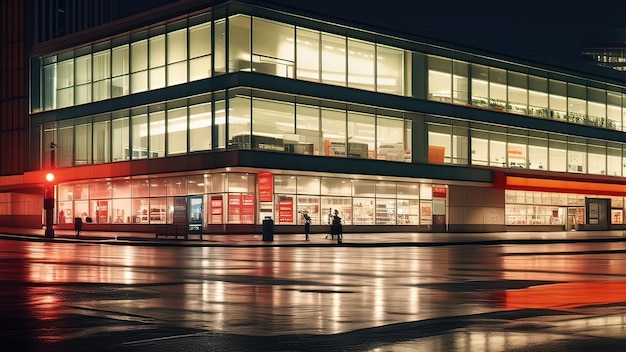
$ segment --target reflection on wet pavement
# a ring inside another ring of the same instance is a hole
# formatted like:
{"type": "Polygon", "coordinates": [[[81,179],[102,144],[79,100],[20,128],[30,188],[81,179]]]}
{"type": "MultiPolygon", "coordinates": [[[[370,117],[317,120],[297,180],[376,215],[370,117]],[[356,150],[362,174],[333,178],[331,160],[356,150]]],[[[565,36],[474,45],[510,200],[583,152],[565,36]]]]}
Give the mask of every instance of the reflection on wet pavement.
{"type": "Polygon", "coordinates": [[[512,350],[533,344],[538,337],[543,343],[563,338],[563,334],[599,333],[603,336],[625,336],[623,306],[626,299],[626,262],[623,243],[605,243],[486,246],[350,248],[263,247],[259,248],[115,246],[82,244],[0,241],[0,272],[3,285],[17,288],[0,292],[0,307],[9,307],[7,316],[17,319],[45,345],[64,340],[93,338],[112,331],[133,331],[122,346],[168,346],[154,329],[165,332],[176,330],[177,342],[206,338],[206,333],[253,336],[269,346],[276,343],[283,347],[303,349],[302,342],[331,343],[333,337],[357,350],[412,351],[449,351],[512,350]],[[585,308],[591,305],[604,305],[603,316],[597,317],[585,308]],[[81,330],[73,328],[70,317],[79,317],[81,330]]]}

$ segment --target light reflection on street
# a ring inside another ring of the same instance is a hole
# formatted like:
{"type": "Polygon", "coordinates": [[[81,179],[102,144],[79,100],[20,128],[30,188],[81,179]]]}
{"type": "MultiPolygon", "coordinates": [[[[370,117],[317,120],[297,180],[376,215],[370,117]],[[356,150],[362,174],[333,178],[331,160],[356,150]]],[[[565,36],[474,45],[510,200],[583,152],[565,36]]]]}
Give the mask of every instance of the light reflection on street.
{"type": "MultiPolygon", "coordinates": [[[[44,325],[53,324],[69,314],[113,315],[120,320],[156,322],[193,329],[263,336],[282,334],[335,334],[364,329],[436,319],[473,316],[493,312],[538,308],[571,310],[599,304],[619,304],[626,301],[626,263],[623,252],[625,243],[555,244],[551,245],[354,248],[277,248],[160,247],[0,241],[0,251],[5,262],[16,264],[0,268],[4,282],[22,282],[30,288],[22,293],[28,298],[23,314],[34,317],[44,325]]],[[[527,335],[500,331],[485,332],[467,328],[459,328],[434,337],[426,336],[420,340],[419,351],[455,351],[500,350],[507,350],[532,343],[527,335]]],[[[606,334],[624,334],[624,316],[612,313],[602,318],[578,320],[574,323],[558,322],[563,329],[581,329],[581,324],[608,328],[606,334]]],[[[392,351],[415,350],[415,343],[394,344],[392,351]]],[[[47,338],[57,338],[64,333],[54,328],[47,338]]],[[[544,337],[557,339],[560,335],[547,333],[544,337]]]]}

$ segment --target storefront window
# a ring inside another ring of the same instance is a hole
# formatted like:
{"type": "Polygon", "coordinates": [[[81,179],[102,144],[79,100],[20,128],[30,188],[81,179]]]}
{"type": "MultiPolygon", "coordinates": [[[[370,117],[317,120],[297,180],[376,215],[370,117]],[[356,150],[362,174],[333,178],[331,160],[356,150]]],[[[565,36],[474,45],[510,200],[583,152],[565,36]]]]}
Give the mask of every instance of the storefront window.
{"type": "Polygon", "coordinates": [[[330,220],[331,214],[334,214],[334,210],[338,210],[338,214],[342,219],[342,223],[345,225],[352,225],[352,198],[348,197],[321,197],[322,213],[325,215],[322,222],[330,224],[330,220]]]}
{"type": "Polygon", "coordinates": [[[297,194],[307,194],[320,195],[320,177],[298,176],[297,179],[297,194]]]}
{"type": "Polygon", "coordinates": [[[355,197],[353,200],[353,210],[354,214],[353,225],[373,225],[375,222],[376,207],[375,206],[375,198],[359,198],[355,197]]]}
{"type": "Polygon", "coordinates": [[[167,192],[167,196],[187,196],[187,177],[183,176],[179,177],[171,177],[166,179],[167,192]]]}
{"type": "Polygon", "coordinates": [[[282,193],[295,194],[296,192],[297,179],[295,175],[274,175],[274,191],[277,193],[282,193]]]}
{"type": "Polygon", "coordinates": [[[166,179],[164,178],[153,178],[155,179],[150,179],[150,197],[165,197],[166,195],[166,179]]]}
{"type": "Polygon", "coordinates": [[[131,223],[131,199],[113,199],[111,203],[111,222],[116,224],[131,223]]]}
{"type": "Polygon", "coordinates": [[[377,225],[396,225],[396,199],[386,199],[376,198],[376,213],[375,213],[377,225]]]}
{"type": "Polygon", "coordinates": [[[298,224],[304,224],[305,220],[302,215],[305,211],[311,218],[311,224],[319,225],[321,220],[320,205],[320,200],[319,196],[298,196],[297,200],[298,202],[298,224]]]}
{"type": "Polygon", "coordinates": [[[189,195],[201,194],[205,193],[205,189],[210,189],[207,187],[205,187],[205,183],[208,182],[209,178],[202,175],[191,175],[187,177],[187,187],[189,195]]]}
{"type": "Polygon", "coordinates": [[[397,225],[419,225],[419,200],[413,199],[414,200],[404,199],[397,199],[397,225]]]}

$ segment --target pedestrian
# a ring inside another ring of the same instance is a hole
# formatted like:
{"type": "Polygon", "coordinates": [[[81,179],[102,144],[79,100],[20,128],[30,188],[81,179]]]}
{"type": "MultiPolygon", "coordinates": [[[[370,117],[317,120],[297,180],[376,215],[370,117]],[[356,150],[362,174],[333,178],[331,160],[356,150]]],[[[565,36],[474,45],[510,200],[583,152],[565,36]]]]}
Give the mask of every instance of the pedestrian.
{"type": "Polygon", "coordinates": [[[333,233],[333,227],[332,223],[333,215],[332,208],[329,208],[327,219],[327,222],[329,226],[329,234],[324,237],[327,239],[330,234],[332,240],[334,238],[333,233]]]}
{"type": "Polygon", "coordinates": [[[310,226],[311,222],[311,218],[308,214],[308,211],[304,210],[302,213],[302,216],[304,220],[304,224],[305,238],[307,242],[309,239],[310,226]]]}
{"type": "Polygon", "coordinates": [[[342,225],[341,221],[342,219],[338,214],[338,210],[334,209],[334,214],[332,218],[331,233],[331,238],[334,238],[334,236],[337,236],[338,245],[342,243],[342,225]]]}

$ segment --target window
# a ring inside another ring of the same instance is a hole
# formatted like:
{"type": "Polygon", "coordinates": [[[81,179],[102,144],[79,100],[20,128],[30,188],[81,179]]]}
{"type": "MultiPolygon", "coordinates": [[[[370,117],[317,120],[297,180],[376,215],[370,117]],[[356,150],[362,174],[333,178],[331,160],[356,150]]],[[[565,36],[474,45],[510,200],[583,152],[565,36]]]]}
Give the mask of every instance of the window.
{"type": "Polygon", "coordinates": [[[298,28],[296,33],[297,37],[296,45],[297,55],[297,79],[319,82],[320,78],[320,32],[299,28],[298,28]]]}
{"type": "Polygon", "coordinates": [[[346,120],[345,111],[323,108],[321,109],[322,123],[322,132],[324,155],[329,156],[337,156],[346,157],[346,120]]]}
{"type": "Polygon", "coordinates": [[[376,87],[378,92],[400,95],[404,94],[405,77],[409,77],[409,69],[404,64],[404,50],[378,44],[376,46],[376,72],[377,76],[376,83],[376,87]]]}
{"type": "Polygon", "coordinates": [[[189,151],[191,152],[205,150],[210,150],[212,147],[212,143],[211,128],[212,124],[211,103],[199,103],[201,104],[191,105],[189,109],[189,136],[190,142],[189,151]]]}
{"type": "Polygon", "coordinates": [[[169,109],[167,115],[167,141],[168,155],[183,154],[187,152],[187,132],[188,128],[187,123],[187,106],[169,109]]]}
{"type": "Polygon", "coordinates": [[[228,66],[230,72],[243,71],[251,71],[251,41],[250,24],[251,20],[249,16],[239,15],[229,17],[229,62],[228,66]]]}
{"type": "Polygon", "coordinates": [[[348,86],[350,87],[368,90],[375,91],[375,65],[376,61],[375,48],[374,44],[353,39],[348,39],[348,48],[347,52],[348,66],[348,86]]]}
{"type": "Polygon", "coordinates": [[[346,37],[322,33],[322,83],[344,86],[346,85],[346,37]]]}
{"type": "Polygon", "coordinates": [[[111,145],[113,146],[113,161],[120,161],[125,160],[129,157],[127,152],[129,149],[129,121],[128,114],[124,112],[113,113],[112,126],[112,141],[111,145]]]}
{"type": "Polygon", "coordinates": [[[149,117],[149,145],[148,158],[156,158],[165,156],[165,113],[161,104],[150,108],[149,117]]]}
{"type": "Polygon", "coordinates": [[[472,66],[472,79],[471,83],[472,93],[472,105],[479,107],[487,108],[489,99],[489,88],[488,84],[489,80],[488,73],[488,68],[485,66],[474,64],[472,66]]]}
{"type": "Polygon", "coordinates": [[[265,73],[282,77],[294,78],[295,49],[294,44],[294,26],[283,24],[278,22],[255,18],[254,17],[252,27],[253,31],[252,36],[252,46],[253,50],[252,63],[252,70],[256,72],[265,73]]]}
{"type": "Polygon", "coordinates": [[[348,156],[358,158],[368,158],[375,159],[375,116],[371,114],[360,113],[348,111],[348,156]]]}
{"type": "Polygon", "coordinates": [[[238,96],[233,98],[229,102],[228,126],[229,138],[228,136],[229,144],[229,149],[251,149],[251,143],[250,136],[251,134],[251,115],[250,117],[251,102],[249,97],[238,96]]]}
{"type": "Polygon", "coordinates": [[[252,132],[253,136],[252,145],[254,149],[283,151],[296,152],[300,147],[299,141],[295,133],[294,113],[294,103],[289,103],[256,98],[253,101],[253,111],[252,132]]]}
{"type": "MultiPolygon", "coordinates": [[[[148,159],[148,116],[146,108],[133,109],[131,118],[132,124],[132,128],[131,132],[132,140],[132,155],[128,155],[127,158],[130,157],[135,160],[140,159],[148,159]]],[[[131,153],[130,149],[127,153],[131,153]]]]}
{"type": "Polygon", "coordinates": [[[428,56],[428,99],[431,100],[452,103],[452,62],[450,59],[434,56],[428,56]]]}
{"type": "Polygon", "coordinates": [[[389,116],[377,115],[377,154],[376,158],[380,160],[397,161],[404,161],[404,128],[405,128],[403,119],[389,116]]]}
{"type": "Polygon", "coordinates": [[[181,29],[167,34],[167,64],[168,62],[167,74],[168,86],[179,84],[187,82],[187,29],[181,29]]]}
{"type": "Polygon", "coordinates": [[[189,28],[189,80],[192,81],[211,77],[211,27],[210,23],[203,23],[189,28]]]}

